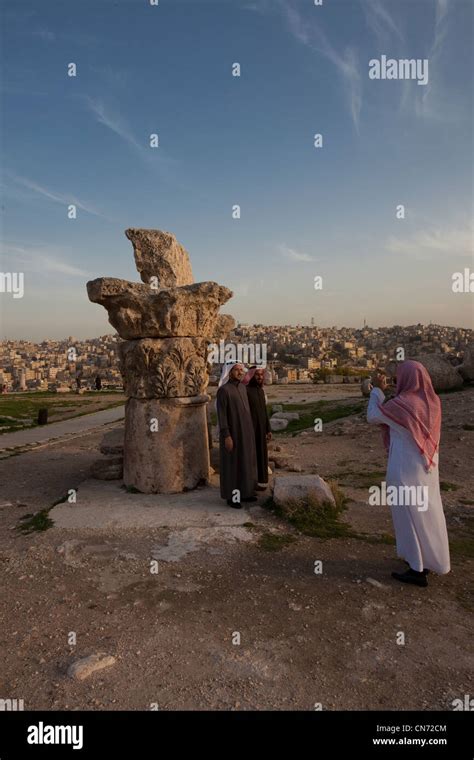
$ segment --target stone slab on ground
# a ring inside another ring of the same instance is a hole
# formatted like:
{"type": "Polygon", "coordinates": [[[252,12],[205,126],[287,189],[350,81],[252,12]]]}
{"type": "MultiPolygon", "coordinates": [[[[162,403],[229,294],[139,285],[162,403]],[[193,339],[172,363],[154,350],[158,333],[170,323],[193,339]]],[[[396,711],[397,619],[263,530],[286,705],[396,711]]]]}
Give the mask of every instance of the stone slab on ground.
{"type": "Polygon", "coordinates": [[[77,501],[74,505],[66,502],[57,505],[48,514],[54,522],[55,527],[66,529],[107,530],[121,530],[165,527],[169,528],[239,526],[249,521],[249,511],[245,508],[238,510],[228,507],[221,498],[217,488],[210,486],[179,494],[149,494],[129,493],[115,481],[98,481],[90,479],[80,484],[77,494],[77,501]]]}

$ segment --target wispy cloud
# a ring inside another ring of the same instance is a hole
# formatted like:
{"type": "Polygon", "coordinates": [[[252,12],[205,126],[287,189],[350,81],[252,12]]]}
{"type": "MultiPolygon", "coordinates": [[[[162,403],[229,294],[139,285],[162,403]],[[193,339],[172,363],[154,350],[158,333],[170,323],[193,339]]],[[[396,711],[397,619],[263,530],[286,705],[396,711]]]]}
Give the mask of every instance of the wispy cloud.
{"type": "Polygon", "coordinates": [[[6,175],[12,179],[16,184],[28,189],[32,192],[62,205],[69,205],[73,204],[78,208],[88,213],[110,221],[113,221],[90,204],[80,200],[71,194],[61,194],[51,190],[30,179],[19,176],[11,172],[6,172],[6,175]]]}
{"type": "Polygon", "coordinates": [[[362,82],[357,52],[355,48],[348,46],[341,52],[333,46],[323,31],[313,18],[310,22],[305,20],[298,9],[290,2],[286,0],[274,0],[276,6],[284,14],[291,34],[302,44],[322,55],[335,66],[345,85],[346,89],[351,116],[355,129],[359,132],[360,117],[362,102],[362,82]]]}
{"type": "Polygon", "coordinates": [[[161,169],[176,165],[177,161],[171,158],[165,154],[162,148],[154,149],[147,147],[136,139],[131,129],[125,120],[102,99],[85,96],[85,101],[88,108],[93,114],[98,122],[113,132],[129,145],[140,157],[143,162],[150,166],[161,169]]]}
{"type": "Polygon", "coordinates": [[[394,35],[402,41],[404,37],[400,28],[388,10],[387,5],[381,0],[362,0],[362,4],[366,18],[367,25],[375,35],[380,45],[385,45],[388,41],[390,37],[394,35]]]}
{"type": "Polygon", "coordinates": [[[386,243],[386,249],[393,253],[412,256],[419,259],[432,259],[447,255],[472,257],[472,253],[474,237],[474,230],[472,223],[443,229],[434,226],[430,229],[419,230],[404,238],[391,236],[386,243]]]}
{"type": "Polygon", "coordinates": [[[303,252],[300,252],[295,249],[288,247],[285,243],[278,246],[279,253],[286,258],[296,262],[311,262],[316,260],[308,254],[303,252]]]}
{"type": "Polygon", "coordinates": [[[85,99],[88,107],[95,117],[98,122],[108,128],[120,137],[132,147],[140,153],[143,151],[143,147],[134,137],[130,129],[122,118],[116,114],[111,113],[110,109],[107,108],[101,99],[96,99],[86,96],[85,99]]]}
{"type": "Polygon", "coordinates": [[[36,246],[12,244],[3,241],[0,245],[0,253],[5,260],[9,260],[16,270],[23,268],[28,272],[43,273],[54,273],[74,277],[87,278],[90,274],[62,259],[57,258],[58,252],[55,247],[47,246],[36,246]]]}
{"type": "Polygon", "coordinates": [[[426,56],[429,61],[429,83],[422,88],[410,86],[412,82],[404,81],[403,86],[401,104],[401,109],[411,109],[417,117],[434,121],[457,123],[459,115],[447,89],[443,86],[441,77],[442,71],[440,64],[440,59],[444,53],[446,39],[448,31],[448,18],[451,6],[451,0],[436,0],[434,11],[434,22],[432,42],[426,56]]]}

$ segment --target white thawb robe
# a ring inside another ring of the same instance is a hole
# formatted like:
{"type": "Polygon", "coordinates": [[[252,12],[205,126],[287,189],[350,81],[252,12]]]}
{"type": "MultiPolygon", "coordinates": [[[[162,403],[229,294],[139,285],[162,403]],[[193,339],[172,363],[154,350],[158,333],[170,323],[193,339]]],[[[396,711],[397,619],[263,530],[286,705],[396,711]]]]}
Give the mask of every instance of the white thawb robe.
{"type": "Polygon", "coordinates": [[[448,537],[439,484],[438,453],[436,453],[429,473],[425,468],[425,462],[410,432],[383,414],[379,407],[385,399],[383,391],[378,388],[372,388],[367,413],[367,421],[372,424],[387,424],[390,429],[390,443],[386,479],[387,486],[427,486],[428,506],[427,511],[420,511],[416,505],[403,506],[397,505],[391,506],[392,517],[395,531],[398,556],[407,561],[413,570],[420,572],[424,569],[431,570],[439,574],[447,574],[450,570],[450,561],[448,537]]]}

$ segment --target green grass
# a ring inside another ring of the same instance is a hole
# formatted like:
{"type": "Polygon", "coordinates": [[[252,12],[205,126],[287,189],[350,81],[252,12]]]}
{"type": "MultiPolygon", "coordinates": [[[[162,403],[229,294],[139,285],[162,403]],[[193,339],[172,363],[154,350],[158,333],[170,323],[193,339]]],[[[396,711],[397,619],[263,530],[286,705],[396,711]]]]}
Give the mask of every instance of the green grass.
{"type": "MultiPolygon", "coordinates": [[[[80,416],[90,413],[89,407],[96,399],[109,396],[112,392],[105,392],[90,392],[78,395],[73,392],[66,398],[60,394],[48,392],[35,392],[0,395],[0,425],[6,425],[4,429],[0,430],[0,434],[25,429],[36,427],[39,408],[48,408],[49,423],[80,416]]],[[[101,409],[107,409],[122,405],[125,402],[125,398],[111,400],[101,406],[101,409]]]]}
{"type": "MultiPolygon", "coordinates": [[[[323,424],[362,412],[366,405],[364,401],[353,404],[342,404],[332,401],[320,401],[316,403],[306,404],[286,404],[282,405],[285,412],[299,412],[300,416],[299,420],[290,421],[285,431],[277,432],[276,435],[294,435],[303,430],[310,428],[314,428],[314,419],[321,419],[323,424]]],[[[272,404],[268,404],[269,417],[272,413],[271,410],[272,404]]]]}
{"type": "Polygon", "coordinates": [[[451,538],[449,542],[450,552],[452,556],[458,559],[474,559],[474,536],[463,538],[451,538]]]}
{"type": "Polygon", "coordinates": [[[310,497],[306,500],[288,500],[284,506],[277,506],[270,497],[263,506],[271,510],[279,517],[290,523],[296,530],[305,535],[324,539],[348,537],[355,535],[352,529],[348,524],[341,521],[340,516],[346,508],[346,498],[334,483],[329,483],[335,499],[335,504],[328,502],[319,503],[314,497],[310,497]]]}
{"type": "Polygon", "coordinates": [[[459,498],[458,500],[460,504],[469,506],[473,506],[474,504],[474,499],[464,498],[459,498]]]}
{"type": "Polygon", "coordinates": [[[123,485],[120,487],[128,493],[137,494],[141,494],[142,492],[134,486],[129,486],[123,485]]]}
{"type": "Polygon", "coordinates": [[[335,476],[340,483],[345,486],[351,486],[356,488],[367,489],[374,485],[380,485],[381,481],[385,478],[386,474],[385,470],[376,470],[372,471],[347,471],[340,473],[336,473],[335,476]]]}
{"type": "Polygon", "coordinates": [[[258,542],[258,546],[265,551],[278,551],[293,543],[296,539],[296,537],[290,534],[285,534],[263,533],[258,542]]]}
{"type": "Polygon", "coordinates": [[[296,530],[305,535],[326,540],[334,538],[350,538],[373,544],[395,545],[395,538],[390,534],[385,533],[379,534],[368,534],[355,531],[351,526],[340,519],[342,514],[347,508],[347,504],[349,500],[334,482],[328,483],[335,499],[335,504],[328,502],[322,504],[311,498],[305,501],[290,500],[283,506],[277,506],[271,497],[262,505],[271,511],[277,516],[289,522],[296,530]]]}
{"type": "MultiPolygon", "coordinates": [[[[61,497],[50,506],[33,514],[34,513],[25,514],[20,518],[21,524],[17,526],[17,530],[28,534],[37,531],[41,532],[50,528],[54,525],[54,521],[50,518],[48,513],[57,505],[65,502],[68,500],[69,492],[67,494],[61,497]]],[[[76,488],[76,493],[80,489],[76,488]]]]}
{"type": "Polygon", "coordinates": [[[21,518],[22,522],[17,527],[18,530],[25,533],[30,533],[36,531],[45,531],[54,525],[54,522],[49,518],[48,513],[50,508],[47,508],[32,515],[26,515],[21,518]]]}
{"type": "Polygon", "coordinates": [[[449,529],[449,539],[450,551],[453,558],[461,560],[474,559],[474,515],[469,515],[462,519],[462,526],[449,529]]]}
{"type": "Polygon", "coordinates": [[[440,481],[440,490],[446,492],[451,492],[459,490],[459,486],[455,484],[445,481],[440,481]]]}

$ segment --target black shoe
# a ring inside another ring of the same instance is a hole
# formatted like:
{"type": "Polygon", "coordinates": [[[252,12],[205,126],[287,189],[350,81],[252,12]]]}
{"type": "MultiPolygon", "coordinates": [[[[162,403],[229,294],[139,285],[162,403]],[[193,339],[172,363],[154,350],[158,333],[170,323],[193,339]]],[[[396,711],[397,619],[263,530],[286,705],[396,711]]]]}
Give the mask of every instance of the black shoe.
{"type": "Polygon", "coordinates": [[[249,496],[251,497],[243,498],[240,500],[247,503],[250,502],[255,502],[258,500],[256,496],[249,496]]]}
{"type": "MultiPolygon", "coordinates": [[[[431,571],[427,569],[423,569],[423,571],[422,571],[424,575],[428,575],[430,572],[431,571]]],[[[405,561],[405,563],[410,569],[410,567],[409,563],[405,561]]]]}
{"type": "Polygon", "coordinates": [[[242,504],[239,502],[234,502],[231,500],[227,500],[227,503],[231,508],[240,509],[242,508],[242,504]]]}
{"type": "Polygon", "coordinates": [[[397,580],[401,582],[416,585],[422,587],[427,587],[428,583],[425,572],[419,572],[415,571],[410,568],[410,569],[404,572],[405,573],[392,572],[392,577],[397,580]]]}

